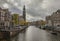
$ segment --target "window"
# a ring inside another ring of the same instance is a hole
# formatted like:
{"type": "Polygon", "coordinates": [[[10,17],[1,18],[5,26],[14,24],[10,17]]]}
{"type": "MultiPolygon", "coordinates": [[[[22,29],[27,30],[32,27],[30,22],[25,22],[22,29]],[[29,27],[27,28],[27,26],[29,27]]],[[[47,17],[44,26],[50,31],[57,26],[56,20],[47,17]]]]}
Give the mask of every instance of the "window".
{"type": "Polygon", "coordinates": [[[4,16],[5,14],[5,12],[1,11],[1,16],[4,16]]]}
{"type": "Polygon", "coordinates": [[[0,27],[4,27],[4,23],[0,23],[0,27]]]}
{"type": "Polygon", "coordinates": [[[1,17],[1,20],[4,21],[4,17],[1,17]]]}

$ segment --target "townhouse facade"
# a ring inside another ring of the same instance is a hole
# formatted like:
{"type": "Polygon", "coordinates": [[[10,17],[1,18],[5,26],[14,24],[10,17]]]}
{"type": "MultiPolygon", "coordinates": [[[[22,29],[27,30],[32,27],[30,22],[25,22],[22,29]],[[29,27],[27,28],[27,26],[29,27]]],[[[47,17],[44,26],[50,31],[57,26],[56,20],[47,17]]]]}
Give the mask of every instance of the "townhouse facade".
{"type": "Polygon", "coordinates": [[[50,26],[56,26],[60,25],[60,10],[55,11],[57,12],[53,12],[53,14],[49,16],[46,17],[47,24],[50,26]]]}
{"type": "Polygon", "coordinates": [[[11,16],[11,15],[8,9],[4,9],[0,8],[0,29],[3,29],[1,28],[5,29],[9,29],[10,28],[11,16]]]}

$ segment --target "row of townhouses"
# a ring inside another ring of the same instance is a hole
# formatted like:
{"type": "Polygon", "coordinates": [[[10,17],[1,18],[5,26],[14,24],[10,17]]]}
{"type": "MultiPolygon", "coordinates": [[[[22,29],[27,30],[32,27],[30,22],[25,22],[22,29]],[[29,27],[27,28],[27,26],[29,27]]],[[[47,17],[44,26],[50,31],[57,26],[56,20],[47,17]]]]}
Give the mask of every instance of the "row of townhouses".
{"type": "Polygon", "coordinates": [[[11,14],[11,13],[8,9],[4,9],[0,8],[0,29],[7,29],[5,30],[12,28],[13,26],[20,25],[20,22],[22,25],[22,22],[26,20],[25,16],[26,18],[25,11],[25,7],[24,5],[23,12],[23,16],[21,16],[18,14],[11,14]]]}
{"type": "Polygon", "coordinates": [[[47,25],[50,26],[60,26],[60,10],[55,11],[57,12],[53,12],[53,14],[49,16],[46,17],[47,25]]]}

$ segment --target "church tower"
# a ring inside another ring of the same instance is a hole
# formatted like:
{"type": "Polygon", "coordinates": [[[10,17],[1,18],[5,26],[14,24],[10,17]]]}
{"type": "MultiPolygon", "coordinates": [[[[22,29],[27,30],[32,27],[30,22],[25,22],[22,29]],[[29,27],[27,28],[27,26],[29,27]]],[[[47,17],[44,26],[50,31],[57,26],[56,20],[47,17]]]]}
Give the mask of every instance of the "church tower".
{"type": "Polygon", "coordinates": [[[23,9],[23,16],[25,22],[26,20],[26,9],[24,4],[23,9]]]}

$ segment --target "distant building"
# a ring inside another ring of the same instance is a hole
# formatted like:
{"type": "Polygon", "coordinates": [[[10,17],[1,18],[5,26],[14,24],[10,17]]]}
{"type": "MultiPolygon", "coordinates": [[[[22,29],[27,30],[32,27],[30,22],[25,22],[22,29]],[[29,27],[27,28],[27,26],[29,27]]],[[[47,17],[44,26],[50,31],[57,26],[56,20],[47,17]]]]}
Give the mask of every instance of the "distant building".
{"type": "Polygon", "coordinates": [[[19,22],[20,20],[19,24],[22,25],[26,25],[26,13],[25,4],[23,7],[23,15],[21,16],[19,16],[19,22]]]}
{"type": "Polygon", "coordinates": [[[19,16],[19,23],[20,25],[24,25],[24,20],[23,16],[19,16]]]}
{"type": "Polygon", "coordinates": [[[42,26],[46,25],[46,21],[42,20],[38,20],[40,21],[36,21],[36,25],[38,26],[42,26]]]}
{"type": "Polygon", "coordinates": [[[50,16],[48,16],[46,17],[47,23],[48,24],[52,26],[56,26],[60,25],[60,10],[58,10],[55,12],[50,16]]]}
{"type": "Polygon", "coordinates": [[[45,25],[52,26],[51,16],[47,16],[46,19],[47,24],[45,25]]]}
{"type": "Polygon", "coordinates": [[[11,16],[11,15],[8,9],[4,9],[0,8],[0,28],[2,28],[6,29],[10,28],[11,16]]]}

